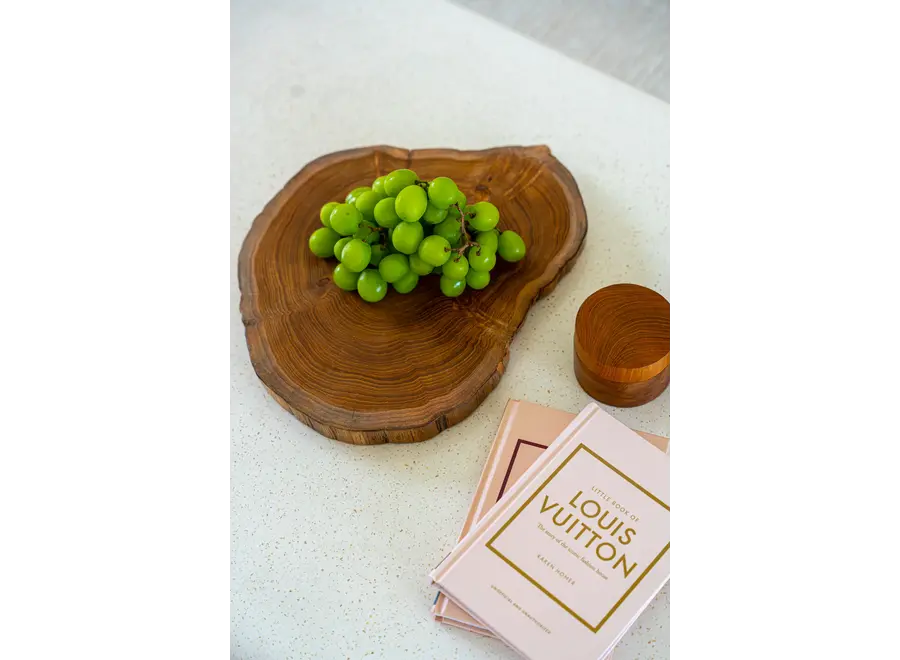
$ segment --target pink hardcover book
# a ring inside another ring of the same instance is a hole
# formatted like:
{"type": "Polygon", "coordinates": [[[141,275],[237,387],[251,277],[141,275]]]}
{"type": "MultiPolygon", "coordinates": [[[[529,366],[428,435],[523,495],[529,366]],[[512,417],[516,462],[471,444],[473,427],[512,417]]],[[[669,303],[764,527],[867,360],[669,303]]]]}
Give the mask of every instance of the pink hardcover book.
{"type": "MultiPolygon", "coordinates": [[[[483,470],[466,519],[458,538],[462,539],[476,522],[504,495],[507,487],[512,486],[574,418],[576,414],[557,410],[524,401],[510,400],[506,407],[487,461],[483,470]]],[[[493,636],[491,632],[472,616],[440,592],[431,611],[436,621],[487,636],[493,636]]],[[[669,440],[664,437],[647,433],[637,432],[644,438],[663,452],[667,452],[669,440]]]]}
{"type": "Polygon", "coordinates": [[[570,660],[596,660],[605,657],[666,581],[669,574],[669,504],[668,457],[593,403],[582,411],[504,494],[431,574],[434,584],[498,637],[530,660],[556,660],[563,654],[570,660]]]}

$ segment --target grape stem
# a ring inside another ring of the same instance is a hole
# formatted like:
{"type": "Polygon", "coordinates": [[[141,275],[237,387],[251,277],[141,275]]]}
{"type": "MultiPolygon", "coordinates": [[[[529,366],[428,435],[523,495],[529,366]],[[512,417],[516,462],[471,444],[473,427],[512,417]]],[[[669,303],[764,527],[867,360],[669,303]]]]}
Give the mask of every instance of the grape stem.
{"type": "Polygon", "coordinates": [[[387,229],[379,226],[375,227],[367,224],[365,225],[370,231],[363,240],[366,242],[372,233],[379,233],[379,241],[384,248],[387,244],[387,229]]]}
{"type": "MultiPolygon", "coordinates": [[[[479,243],[471,240],[470,234],[468,232],[465,225],[466,219],[466,215],[459,203],[454,203],[453,205],[460,214],[460,227],[462,235],[465,237],[465,243],[458,248],[445,248],[445,251],[457,252],[457,259],[469,248],[473,246],[480,247],[479,243]]],[[[474,214],[470,214],[470,217],[474,217],[474,214]]]]}
{"type": "MultiPolygon", "coordinates": [[[[459,212],[460,216],[459,220],[460,224],[461,233],[465,238],[465,242],[458,248],[445,248],[445,252],[457,252],[456,261],[470,247],[480,247],[479,243],[471,240],[471,237],[465,226],[466,222],[466,215],[464,210],[458,202],[452,205],[459,212]]],[[[414,184],[423,188],[427,194],[429,182],[417,179],[414,184]]],[[[473,218],[476,214],[470,213],[468,217],[473,218]]]]}

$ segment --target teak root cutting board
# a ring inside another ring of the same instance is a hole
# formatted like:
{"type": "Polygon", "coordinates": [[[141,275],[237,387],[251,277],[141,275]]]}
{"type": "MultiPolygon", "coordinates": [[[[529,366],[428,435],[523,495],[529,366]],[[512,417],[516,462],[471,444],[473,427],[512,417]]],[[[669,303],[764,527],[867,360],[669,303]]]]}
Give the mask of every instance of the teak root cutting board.
{"type": "Polygon", "coordinates": [[[504,147],[480,151],[442,149],[408,150],[384,145],[332,153],[308,163],[267,205],[255,221],[241,249],[238,267],[242,314],[251,361],[260,379],[279,403],[306,424],[329,438],[356,444],[422,441],[467,417],[496,386],[508,362],[510,342],[534,301],[550,292],[574,263],[588,229],[585,210],[575,179],[546,146],[504,147]],[[342,292],[329,278],[337,260],[316,258],[307,247],[310,234],[320,226],[319,209],[328,201],[342,201],[349,191],[397,168],[412,168],[422,179],[451,176],[471,202],[488,199],[501,211],[499,228],[517,230],[528,248],[525,260],[511,264],[498,258],[489,287],[479,291],[468,289],[458,298],[443,297],[436,276],[423,277],[414,291],[403,296],[390,289],[386,298],[377,304],[366,303],[354,292],[342,292]]]}

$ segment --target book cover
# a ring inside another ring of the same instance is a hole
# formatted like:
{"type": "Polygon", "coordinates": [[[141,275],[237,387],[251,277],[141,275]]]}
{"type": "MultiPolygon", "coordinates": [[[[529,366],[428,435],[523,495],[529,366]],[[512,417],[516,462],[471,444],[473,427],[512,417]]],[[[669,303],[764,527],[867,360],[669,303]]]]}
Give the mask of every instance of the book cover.
{"type": "MultiPolygon", "coordinates": [[[[533,463],[574,418],[575,414],[519,400],[510,400],[507,404],[473,498],[464,524],[458,538],[462,539],[476,522],[489,510],[533,463]]],[[[493,636],[491,632],[467,612],[443,594],[439,593],[431,610],[436,621],[482,635],[493,636]]],[[[669,442],[667,438],[649,433],[636,432],[663,452],[667,452],[669,442]]]]}
{"type": "Polygon", "coordinates": [[[507,483],[505,495],[430,575],[437,586],[495,634],[527,658],[542,660],[560,657],[561,652],[573,660],[596,660],[605,656],[668,579],[669,565],[668,457],[592,403],[578,415],[512,486],[507,483]]]}

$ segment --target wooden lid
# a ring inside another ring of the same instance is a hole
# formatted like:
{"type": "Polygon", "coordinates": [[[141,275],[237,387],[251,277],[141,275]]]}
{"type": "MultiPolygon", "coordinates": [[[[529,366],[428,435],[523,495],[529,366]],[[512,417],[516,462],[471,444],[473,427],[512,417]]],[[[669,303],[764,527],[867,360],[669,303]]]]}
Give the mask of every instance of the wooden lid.
{"type": "Polygon", "coordinates": [[[615,284],[595,292],[582,304],[577,314],[575,326],[575,349],[576,371],[587,372],[593,379],[623,385],[648,382],[666,371],[669,365],[669,303],[664,297],[652,290],[635,284],[615,284]]]}

